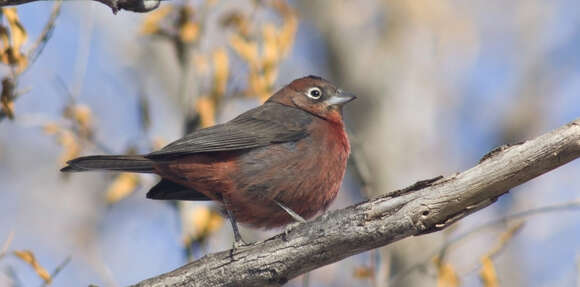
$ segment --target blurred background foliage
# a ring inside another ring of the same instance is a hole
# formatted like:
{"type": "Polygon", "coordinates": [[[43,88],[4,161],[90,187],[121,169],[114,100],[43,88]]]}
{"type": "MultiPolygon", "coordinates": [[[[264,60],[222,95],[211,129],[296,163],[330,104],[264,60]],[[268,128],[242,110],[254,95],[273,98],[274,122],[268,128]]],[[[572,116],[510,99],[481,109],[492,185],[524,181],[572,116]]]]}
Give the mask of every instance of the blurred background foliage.
{"type": "MultiPolygon", "coordinates": [[[[165,272],[206,254],[232,247],[232,233],[213,203],[171,203],[146,200],[144,194],[158,179],[149,175],[91,173],[68,175],[58,173],[65,161],[79,155],[102,153],[145,153],[159,148],[191,130],[223,122],[264,101],[269,95],[293,79],[310,74],[321,75],[360,97],[345,109],[354,154],[342,190],[331,209],[340,208],[423,179],[467,169],[496,145],[518,142],[564,124],[580,115],[580,4],[573,0],[461,1],[379,1],[185,0],[163,2],[158,9],[147,14],[120,13],[113,16],[109,8],[92,1],[36,2],[2,10],[0,25],[0,74],[2,86],[0,97],[0,243],[0,286],[24,286],[37,285],[74,286],[83,285],[122,286],[165,272]]],[[[513,190],[493,205],[439,233],[409,239],[323,267],[287,284],[296,286],[580,286],[580,223],[577,218],[580,163],[574,162],[513,190]]],[[[280,231],[241,230],[247,240],[260,240],[280,231]]]]}

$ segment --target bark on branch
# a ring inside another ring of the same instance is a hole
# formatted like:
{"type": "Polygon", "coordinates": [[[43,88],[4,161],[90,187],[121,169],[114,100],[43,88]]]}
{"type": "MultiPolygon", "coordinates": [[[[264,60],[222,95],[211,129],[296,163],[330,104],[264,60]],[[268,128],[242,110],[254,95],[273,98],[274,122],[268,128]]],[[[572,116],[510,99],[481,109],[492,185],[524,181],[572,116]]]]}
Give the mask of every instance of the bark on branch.
{"type": "MultiPolygon", "coordinates": [[[[93,0],[100,2],[106,5],[111,8],[115,15],[119,10],[126,10],[136,12],[148,12],[153,10],[157,8],[160,4],[160,0],[93,0]]],[[[0,0],[0,7],[19,5],[31,2],[42,1],[40,0],[0,0]]],[[[85,0],[90,2],[91,0],[85,0]]]]}
{"type": "Polygon", "coordinates": [[[278,286],[299,275],[358,253],[389,244],[404,238],[438,231],[466,216],[489,205],[512,188],[580,157],[580,118],[556,130],[520,144],[499,147],[488,154],[475,166],[463,172],[419,182],[411,186],[347,208],[328,212],[308,222],[296,226],[288,231],[248,247],[211,254],[170,272],[143,281],[134,286],[278,286]]]}

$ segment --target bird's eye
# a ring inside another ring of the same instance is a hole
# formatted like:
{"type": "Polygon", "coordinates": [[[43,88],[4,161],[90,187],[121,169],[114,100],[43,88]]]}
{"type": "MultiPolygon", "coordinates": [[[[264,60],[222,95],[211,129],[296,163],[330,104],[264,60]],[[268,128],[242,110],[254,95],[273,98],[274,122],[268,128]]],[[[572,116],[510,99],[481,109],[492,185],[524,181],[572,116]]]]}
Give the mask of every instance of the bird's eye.
{"type": "Polygon", "coordinates": [[[322,94],[322,91],[317,87],[312,87],[314,88],[310,88],[307,92],[307,95],[308,97],[316,100],[321,98],[322,94]]]}

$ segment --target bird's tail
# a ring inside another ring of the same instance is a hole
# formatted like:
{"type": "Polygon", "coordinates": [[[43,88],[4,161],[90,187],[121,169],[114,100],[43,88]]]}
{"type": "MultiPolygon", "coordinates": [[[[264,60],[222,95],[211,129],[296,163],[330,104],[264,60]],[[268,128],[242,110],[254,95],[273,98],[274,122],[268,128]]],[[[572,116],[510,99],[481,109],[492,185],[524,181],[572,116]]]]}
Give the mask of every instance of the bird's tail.
{"type": "Polygon", "coordinates": [[[154,172],[153,161],[150,160],[141,155],[99,155],[95,156],[91,156],[81,157],[68,161],[67,166],[61,169],[61,172],[75,172],[95,170],[124,171],[125,172],[150,173],[154,172]]]}

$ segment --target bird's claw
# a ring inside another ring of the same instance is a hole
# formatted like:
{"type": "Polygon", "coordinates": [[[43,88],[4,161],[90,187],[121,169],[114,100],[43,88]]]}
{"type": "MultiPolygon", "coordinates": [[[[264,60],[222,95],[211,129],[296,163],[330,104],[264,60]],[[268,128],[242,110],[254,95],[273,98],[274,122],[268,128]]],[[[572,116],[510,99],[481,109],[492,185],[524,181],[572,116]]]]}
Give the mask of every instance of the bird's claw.
{"type": "Polygon", "coordinates": [[[232,248],[233,250],[240,249],[246,247],[248,247],[252,245],[252,243],[248,243],[243,240],[244,239],[238,238],[240,239],[234,240],[232,248]]]}

